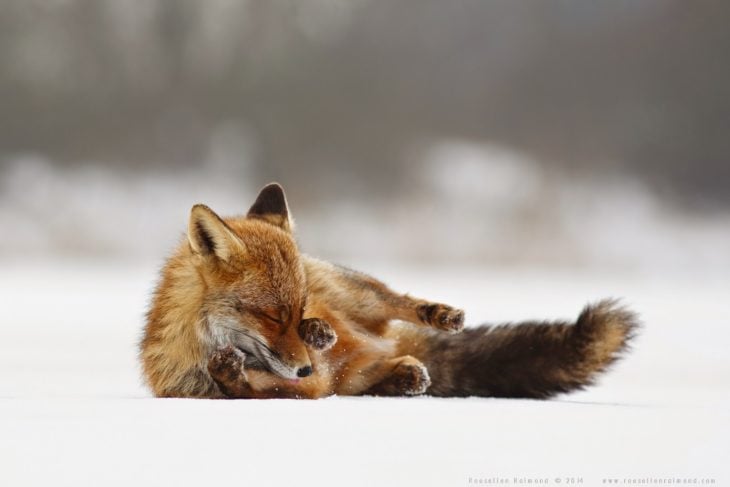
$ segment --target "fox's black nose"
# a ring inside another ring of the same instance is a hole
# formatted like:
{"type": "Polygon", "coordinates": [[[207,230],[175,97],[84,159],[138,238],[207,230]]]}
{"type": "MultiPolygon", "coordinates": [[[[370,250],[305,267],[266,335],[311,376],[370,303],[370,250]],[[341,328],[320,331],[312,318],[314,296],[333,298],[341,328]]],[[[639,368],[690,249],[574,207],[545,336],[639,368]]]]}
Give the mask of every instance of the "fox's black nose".
{"type": "Polygon", "coordinates": [[[311,375],[313,371],[312,367],[310,366],[304,366],[306,367],[299,368],[297,372],[297,376],[301,378],[307,377],[311,375]]]}

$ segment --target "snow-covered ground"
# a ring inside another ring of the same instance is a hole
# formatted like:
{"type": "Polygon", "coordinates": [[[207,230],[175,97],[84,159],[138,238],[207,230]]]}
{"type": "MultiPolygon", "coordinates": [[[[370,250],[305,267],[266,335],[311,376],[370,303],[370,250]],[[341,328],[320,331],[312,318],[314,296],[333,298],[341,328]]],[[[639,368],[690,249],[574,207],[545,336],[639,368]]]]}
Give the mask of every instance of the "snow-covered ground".
{"type": "Polygon", "coordinates": [[[469,324],[539,318],[574,318],[586,302],[608,296],[620,296],[643,317],[644,328],[632,352],[592,389],[546,402],[524,400],[415,398],[411,399],[333,398],[317,401],[225,401],[153,399],[141,383],[135,350],[158,264],[93,262],[15,263],[4,261],[0,267],[0,485],[222,485],[408,485],[469,485],[502,479],[513,485],[529,485],[527,480],[547,480],[549,486],[582,479],[582,485],[605,485],[604,479],[714,479],[717,486],[730,483],[728,460],[730,424],[730,277],[725,273],[671,274],[550,270],[500,270],[418,269],[350,263],[384,279],[395,288],[465,308],[469,324]]]}

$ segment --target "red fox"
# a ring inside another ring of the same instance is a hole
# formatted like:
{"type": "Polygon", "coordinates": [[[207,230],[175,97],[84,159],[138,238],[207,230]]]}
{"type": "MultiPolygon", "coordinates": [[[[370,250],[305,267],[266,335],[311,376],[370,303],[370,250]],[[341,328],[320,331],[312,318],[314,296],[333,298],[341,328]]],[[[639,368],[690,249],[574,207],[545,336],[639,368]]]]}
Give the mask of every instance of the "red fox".
{"type": "Polygon", "coordinates": [[[639,324],[635,315],[610,299],[585,307],[574,324],[529,322],[513,325],[471,327],[464,329],[464,312],[445,305],[394,292],[383,283],[367,275],[301,254],[295,241],[284,190],[274,182],[263,188],[245,217],[223,219],[203,204],[192,207],[186,238],[165,265],[149,311],[140,350],[144,377],[157,397],[222,398],[319,398],[331,395],[434,396],[478,396],[544,398],[586,387],[625,351],[639,324]]]}

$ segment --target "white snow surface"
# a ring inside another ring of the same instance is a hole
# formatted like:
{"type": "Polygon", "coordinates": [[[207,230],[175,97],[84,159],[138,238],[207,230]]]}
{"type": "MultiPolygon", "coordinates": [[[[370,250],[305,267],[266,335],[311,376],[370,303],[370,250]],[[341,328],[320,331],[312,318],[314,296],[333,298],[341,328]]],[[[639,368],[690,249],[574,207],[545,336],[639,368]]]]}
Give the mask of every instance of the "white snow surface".
{"type": "Polygon", "coordinates": [[[546,401],[475,398],[464,399],[335,397],[316,401],[154,399],[141,381],[136,348],[159,264],[68,262],[0,263],[0,486],[49,485],[87,486],[128,485],[316,485],[371,486],[388,485],[451,486],[484,484],[519,485],[565,485],[572,479],[587,485],[605,485],[605,479],[696,479],[714,479],[715,485],[729,485],[730,365],[727,352],[730,333],[730,279],[724,272],[668,275],[589,270],[441,269],[346,263],[384,279],[396,289],[465,308],[469,324],[537,319],[575,318],[585,303],[605,297],[623,297],[625,304],[640,313],[644,325],[632,351],[591,389],[546,401]]]}

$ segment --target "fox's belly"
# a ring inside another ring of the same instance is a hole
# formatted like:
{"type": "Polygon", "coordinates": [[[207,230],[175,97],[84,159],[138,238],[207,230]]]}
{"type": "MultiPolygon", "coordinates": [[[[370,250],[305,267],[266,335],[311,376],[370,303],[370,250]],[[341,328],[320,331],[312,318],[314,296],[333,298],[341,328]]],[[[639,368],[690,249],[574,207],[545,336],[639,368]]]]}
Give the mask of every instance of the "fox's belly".
{"type": "Polygon", "coordinates": [[[367,391],[373,384],[374,373],[382,362],[393,357],[395,350],[394,342],[359,330],[353,327],[348,329],[343,333],[338,330],[338,341],[333,348],[323,354],[333,393],[340,395],[358,395],[367,391]]]}

